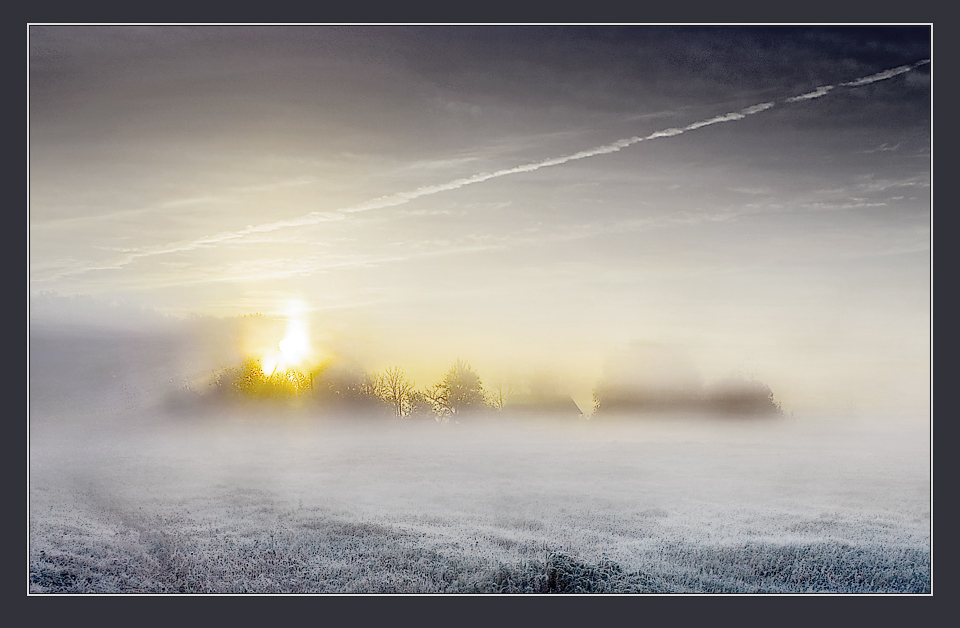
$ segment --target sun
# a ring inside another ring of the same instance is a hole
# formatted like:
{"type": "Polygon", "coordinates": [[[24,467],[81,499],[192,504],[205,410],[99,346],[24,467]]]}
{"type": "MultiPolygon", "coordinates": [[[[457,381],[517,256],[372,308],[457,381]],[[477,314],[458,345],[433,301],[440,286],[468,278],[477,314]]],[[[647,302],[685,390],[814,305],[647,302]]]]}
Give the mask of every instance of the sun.
{"type": "Polygon", "coordinates": [[[291,366],[300,366],[307,358],[311,352],[310,342],[304,325],[298,325],[292,322],[288,328],[287,332],[284,338],[278,342],[278,347],[282,361],[291,366]]]}
{"type": "Polygon", "coordinates": [[[293,310],[287,321],[287,328],[284,336],[277,344],[274,349],[262,356],[261,363],[264,374],[269,376],[278,372],[283,373],[289,369],[303,367],[311,358],[313,353],[311,345],[308,326],[306,321],[300,314],[299,308],[290,308],[293,310]]]}

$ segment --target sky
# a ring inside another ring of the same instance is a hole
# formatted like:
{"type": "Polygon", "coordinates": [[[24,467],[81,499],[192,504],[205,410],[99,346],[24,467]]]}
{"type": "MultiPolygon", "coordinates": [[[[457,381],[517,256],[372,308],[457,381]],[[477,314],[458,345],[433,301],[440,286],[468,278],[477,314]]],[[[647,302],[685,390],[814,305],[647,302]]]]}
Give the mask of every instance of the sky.
{"type": "Polygon", "coordinates": [[[76,295],[106,303],[121,302],[172,316],[261,314],[296,326],[316,355],[350,354],[373,369],[401,364],[422,386],[462,357],[489,381],[550,379],[587,406],[595,383],[620,365],[649,356],[709,381],[738,374],[768,383],[785,407],[800,412],[894,412],[925,420],[929,411],[931,171],[931,32],[928,26],[791,27],[597,26],[29,26],[30,302],[76,295]]]}

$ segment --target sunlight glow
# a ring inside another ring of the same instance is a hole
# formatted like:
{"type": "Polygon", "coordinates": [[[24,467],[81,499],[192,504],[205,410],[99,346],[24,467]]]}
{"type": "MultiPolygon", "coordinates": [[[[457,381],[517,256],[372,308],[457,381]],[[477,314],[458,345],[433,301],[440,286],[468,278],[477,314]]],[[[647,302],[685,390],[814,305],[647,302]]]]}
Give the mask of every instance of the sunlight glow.
{"type": "Polygon", "coordinates": [[[278,344],[279,351],[283,362],[291,366],[296,366],[303,362],[310,354],[310,345],[305,323],[302,321],[290,321],[286,336],[278,344]]]}
{"type": "Polygon", "coordinates": [[[261,357],[261,362],[263,373],[268,376],[278,371],[282,372],[292,368],[301,367],[311,359],[312,352],[307,321],[303,315],[306,309],[301,301],[292,301],[288,307],[288,313],[287,326],[284,338],[280,340],[276,346],[276,350],[269,352],[261,357]]]}

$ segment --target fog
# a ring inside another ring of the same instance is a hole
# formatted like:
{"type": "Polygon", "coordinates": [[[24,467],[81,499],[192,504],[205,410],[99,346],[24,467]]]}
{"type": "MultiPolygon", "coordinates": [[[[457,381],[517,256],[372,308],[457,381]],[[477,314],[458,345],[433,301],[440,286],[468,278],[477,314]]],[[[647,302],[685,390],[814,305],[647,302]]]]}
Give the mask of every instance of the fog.
{"type": "MultiPolygon", "coordinates": [[[[753,373],[792,410],[830,415],[832,411],[896,412],[922,422],[928,412],[931,249],[930,175],[931,51],[929,26],[842,27],[524,26],[108,26],[36,24],[29,27],[30,203],[30,290],[33,298],[46,291],[125,299],[170,314],[286,316],[290,301],[299,301],[318,348],[379,370],[400,362],[420,385],[434,381],[457,357],[469,360],[489,382],[502,375],[524,388],[543,370],[587,411],[604,363],[635,341],[676,346],[706,381],[753,373]]],[[[149,313],[133,307],[121,326],[148,325],[149,313]]],[[[98,313],[75,301],[68,314],[97,319],[98,313]]]]}
{"type": "Polygon", "coordinates": [[[931,592],[931,26],[604,26],[30,25],[29,39],[29,593],[722,593],[931,592]]]}
{"type": "Polygon", "coordinates": [[[532,411],[453,416],[446,421],[318,411],[310,406],[251,400],[228,403],[192,394],[207,374],[238,358],[228,333],[202,319],[127,327],[35,321],[30,335],[30,591],[95,593],[352,592],[930,592],[930,435],[913,422],[879,422],[839,415],[826,420],[787,414],[747,417],[685,412],[580,416],[532,411]]]}

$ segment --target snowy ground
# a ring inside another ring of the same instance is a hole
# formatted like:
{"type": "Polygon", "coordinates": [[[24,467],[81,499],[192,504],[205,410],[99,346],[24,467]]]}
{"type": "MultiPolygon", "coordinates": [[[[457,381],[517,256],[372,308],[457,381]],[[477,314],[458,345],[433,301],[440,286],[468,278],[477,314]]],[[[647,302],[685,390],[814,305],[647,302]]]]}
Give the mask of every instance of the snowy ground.
{"type": "Polygon", "coordinates": [[[105,406],[34,402],[31,415],[29,591],[34,592],[430,592],[930,592],[929,445],[927,431],[891,423],[873,427],[867,420],[718,422],[689,420],[524,422],[507,417],[494,424],[374,423],[358,426],[344,421],[209,409],[185,415],[159,410],[148,400],[116,396],[105,406]]]}

